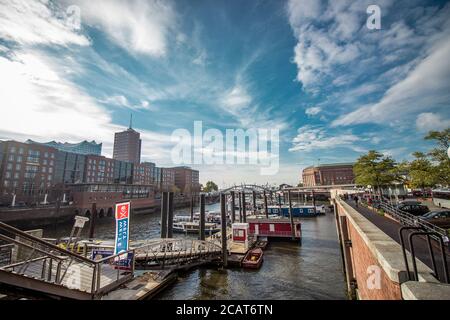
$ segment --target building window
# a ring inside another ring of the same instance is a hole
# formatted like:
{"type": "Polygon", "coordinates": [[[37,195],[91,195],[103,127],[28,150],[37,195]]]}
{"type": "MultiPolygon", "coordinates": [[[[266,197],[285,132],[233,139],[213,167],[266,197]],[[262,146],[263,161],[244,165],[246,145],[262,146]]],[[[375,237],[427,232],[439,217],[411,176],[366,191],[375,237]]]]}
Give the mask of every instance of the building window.
{"type": "Polygon", "coordinates": [[[24,149],[25,148],[21,147],[19,149],[19,153],[21,156],[24,152],[24,149]]]}
{"type": "Polygon", "coordinates": [[[17,156],[17,160],[15,160],[19,163],[23,162],[22,161],[22,156],[17,156]]]}
{"type": "Polygon", "coordinates": [[[5,176],[7,179],[11,178],[12,175],[10,171],[7,171],[5,175],[5,176]]]}
{"type": "Polygon", "coordinates": [[[10,148],[10,153],[15,153],[16,151],[16,147],[12,146],[10,148]]]}
{"type": "Polygon", "coordinates": [[[50,181],[52,180],[52,175],[48,175],[47,180],[50,181]]]}
{"type": "Polygon", "coordinates": [[[15,158],[14,155],[9,155],[8,160],[10,161],[14,161],[15,158]]]}
{"type": "Polygon", "coordinates": [[[51,153],[51,158],[54,159],[55,155],[54,153],[51,153]]]}
{"type": "Polygon", "coordinates": [[[16,171],[20,171],[21,169],[21,164],[16,164],[16,171]]]}
{"type": "Polygon", "coordinates": [[[43,160],[43,165],[47,165],[48,163],[46,159],[43,160]]]}
{"type": "Polygon", "coordinates": [[[46,169],[48,169],[46,167],[42,167],[42,173],[46,173],[46,169]]]}
{"type": "Polygon", "coordinates": [[[19,179],[19,174],[17,171],[14,175],[14,179],[19,179]]]}
{"type": "Polygon", "coordinates": [[[12,170],[13,164],[12,163],[8,163],[7,166],[7,170],[12,170]]]}
{"type": "Polygon", "coordinates": [[[9,187],[10,183],[8,180],[4,180],[4,187],[9,187]]]}

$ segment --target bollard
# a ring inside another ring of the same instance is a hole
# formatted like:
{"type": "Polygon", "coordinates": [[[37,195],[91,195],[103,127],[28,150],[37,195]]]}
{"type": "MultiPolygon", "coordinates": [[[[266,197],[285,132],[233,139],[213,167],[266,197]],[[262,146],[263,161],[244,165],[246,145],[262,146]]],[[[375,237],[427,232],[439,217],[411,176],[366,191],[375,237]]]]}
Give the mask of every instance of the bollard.
{"type": "Polygon", "coordinates": [[[234,223],[235,221],[235,195],[234,191],[231,191],[231,222],[234,223]]]}
{"type": "Polygon", "coordinates": [[[221,230],[222,250],[222,255],[223,267],[226,268],[227,266],[227,260],[228,256],[227,247],[227,236],[226,209],[226,197],[225,193],[220,195],[221,213],[221,230]]]}
{"type": "Polygon", "coordinates": [[[293,216],[292,209],[291,195],[291,191],[289,189],[288,194],[289,212],[290,223],[291,225],[291,230],[292,240],[295,240],[295,232],[293,216]]]}
{"type": "Polygon", "coordinates": [[[246,223],[246,199],[245,192],[242,192],[242,222],[245,223],[246,223]]]}
{"type": "Polygon", "coordinates": [[[265,189],[264,191],[264,195],[263,193],[264,199],[264,206],[266,218],[268,218],[268,210],[267,197],[265,189]]]}
{"type": "Polygon", "coordinates": [[[253,208],[253,214],[256,215],[256,209],[257,211],[256,202],[256,192],[254,189],[252,192],[253,208]]]}
{"type": "Polygon", "coordinates": [[[238,193],[239,203],[239,222],[242,223],[242,197],[240,192],[238,193]]]}
{"type": "Polygon", "coordinates": [[[200,199],[200,216],[199,235],[199,239],[204,241],[205,239],[205,195],[203,194],[201,194],[200,199]]]}
{"type": "Polygon", "coordinates": [[[95,228],[96,221],[97,215],[96,203],[93,203],[92,206],[91,219],[90,224],[89,235],[89,239],[93,239],[94,238],[95,228]]]}
{"type": "Polygon", "coordinates": [[[174,194],[175,193],[172,192],[168,193],[168,210],[167,215],[168,219],[167,232],[167,238],[173,238],[173,225],[174,205],[173,203],[174,199],[174,194]]]}
{"type": "Polygon", "coordinates": [[[190,218],[191,222],[193,221],[194,211],[194,196],[191,195],[190,208],[190,218]]]}
{"type": "Polygon", "coordinates": [[[167,212],[168,198],[168,194],[167,192],[163,192],[161,196],[161,237],[162,239],[167,238],[167,212]]]}

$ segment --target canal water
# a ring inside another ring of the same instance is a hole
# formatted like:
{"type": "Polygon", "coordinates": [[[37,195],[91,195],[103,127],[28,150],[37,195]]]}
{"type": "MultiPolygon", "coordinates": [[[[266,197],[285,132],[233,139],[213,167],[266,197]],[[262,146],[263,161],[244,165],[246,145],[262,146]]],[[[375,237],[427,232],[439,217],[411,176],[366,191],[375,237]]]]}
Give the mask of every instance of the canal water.
{"type": "MultiPolygon", "coordinates": [[[[197,269],[180,276],[177,282],[159,295],[157,299],[277,299],[281,300],[304,299],[346,299],[344,276],[342,272],[342,263],[333,214],[328,213],[324,216],[302,220],[302,231],[303,239],[301,247],[298,243],[271,242],[264,253],[264,262],[260,270],[228,269],[223,270],[205,269],[197,269]]],[[[150,239],[159,237],[159,213],[132,216],[130,223],[131,240],[137,240],[150,239]]],[[[99,219],[96,228],[95,237],[103,239],[114,239],[114,220],[110,218],[99,219]]],[[[72,226],[68,224],[48,227],[44,231],[44,237],[55,238],[68,236],[72,226]]],[[[211,211],[219,211],[218,203],[205,208],[211,211]]],[[[187,213],[188,210],[177,210],[177,213],[187,213]]],[[[88,231],[86,227],[83,233],[85,237],[88,231]]],[[[179,238],[186,235],[174,234],[179,238]]]]}

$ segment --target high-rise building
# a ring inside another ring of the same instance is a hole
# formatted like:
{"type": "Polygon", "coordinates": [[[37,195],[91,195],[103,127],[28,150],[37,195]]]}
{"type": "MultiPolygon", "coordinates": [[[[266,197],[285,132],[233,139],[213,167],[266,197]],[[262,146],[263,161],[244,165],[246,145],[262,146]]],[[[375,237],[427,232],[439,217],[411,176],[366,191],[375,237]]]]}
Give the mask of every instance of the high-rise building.
{"type": "Polygon", "coordinates": [[[140,164],[141,152],[141,146],[142,142],[140,138],[140,133],[132,129],[132,123],[130,120],[130,127],[126,130],[122,132],[115,133],[114,143],[113,158],[117,160],[129,162],[136,164],[140,164]]]}
{"type": "Polygon", "coordinates": [[[336,185],[353,184],[355,179],[353,171],[353,163],[336,163],[334,164],[324,164],[316,166],[312,166],[304,169],[302,175],[303,185],[306,187],[310,187],[324,185],[336,185]]]}

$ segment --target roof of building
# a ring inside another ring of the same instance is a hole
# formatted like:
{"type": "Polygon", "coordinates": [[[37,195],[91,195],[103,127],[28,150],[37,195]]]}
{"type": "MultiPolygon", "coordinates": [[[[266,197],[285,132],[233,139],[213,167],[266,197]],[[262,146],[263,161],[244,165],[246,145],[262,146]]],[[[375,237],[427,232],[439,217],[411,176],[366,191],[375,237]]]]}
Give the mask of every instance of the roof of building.
{"type": "Polygon", "coordinates": [[[351,162],[352,163],[338,163],[322,164],[310,166],[305,168],[306,169],[317,168],[332,167],[349,166],[354,166],[355,163],[351,162]]]}
{"type": "Polygon", "coordinates": [[[73,152],[80,153],[81,150],[86,149],[96,150],[96,154],[100,154],[101,153],[102,143],[96,143],[94,140],[90,142],[85,140],[79,143],[72,143],[64,142],[64,143],[53,141],[48,142],[44,143],[37,142],[30,139],[29,139],[24,143],[31,144],[35,144],[48,146],[53,147],[59,150],[69,152],[73,152]]]}

